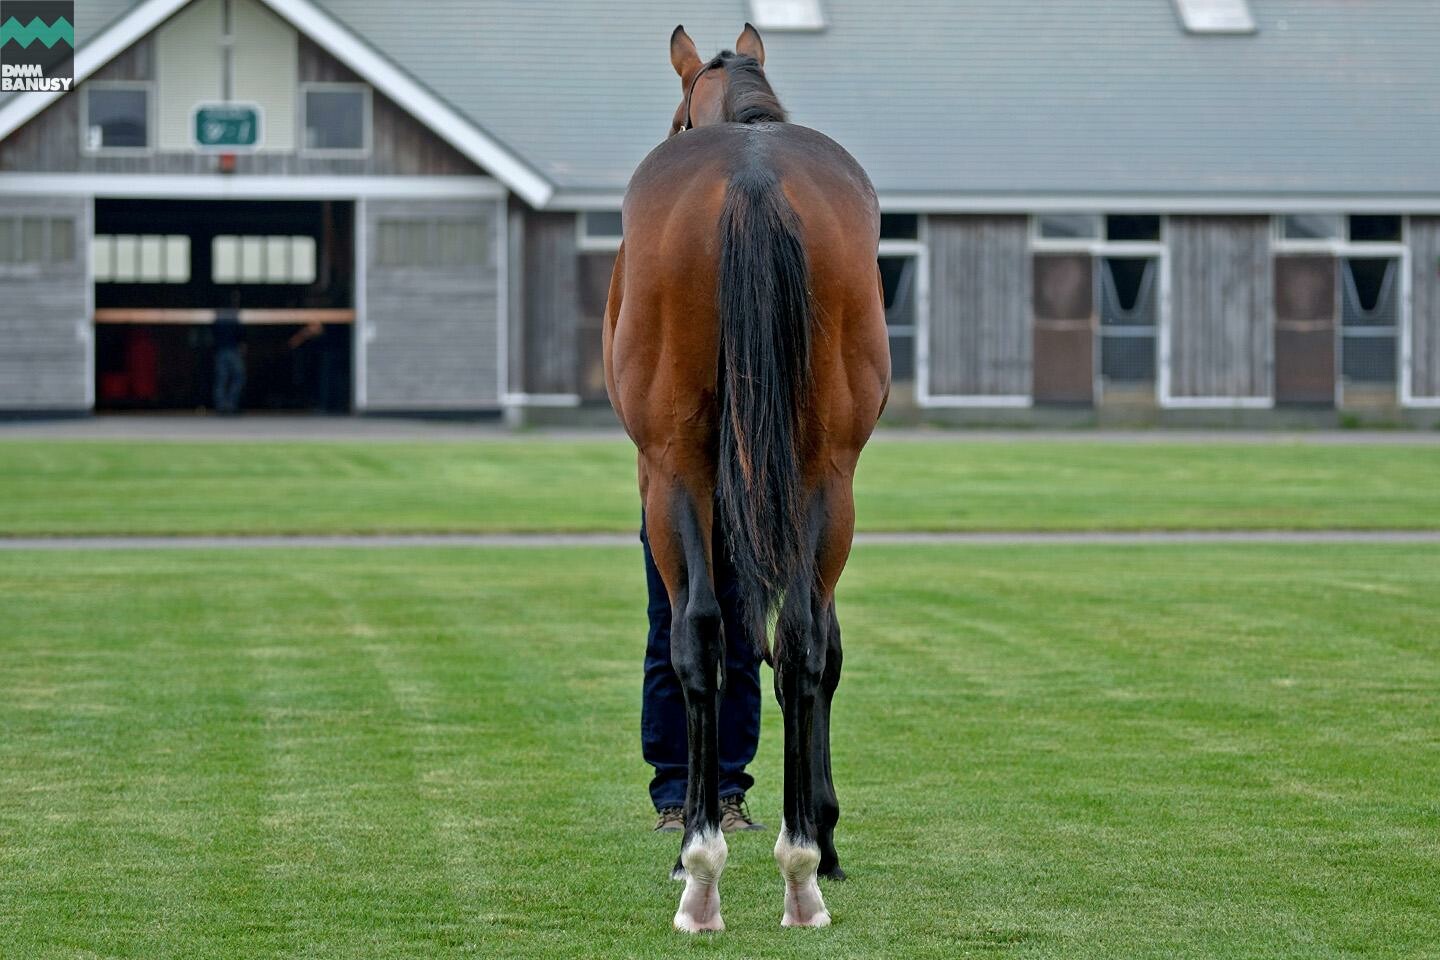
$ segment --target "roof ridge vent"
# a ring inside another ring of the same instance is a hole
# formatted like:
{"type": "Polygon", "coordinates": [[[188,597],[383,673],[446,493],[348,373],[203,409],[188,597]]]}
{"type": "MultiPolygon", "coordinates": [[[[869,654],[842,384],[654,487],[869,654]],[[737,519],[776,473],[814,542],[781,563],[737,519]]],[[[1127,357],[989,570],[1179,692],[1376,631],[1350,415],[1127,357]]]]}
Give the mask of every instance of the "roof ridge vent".
{"type": "Polygon", "coordinates": [[[1193,34],[1254,34],[1258,28],[1247,0],[1173,0],[1186,32],[1193,34]]]}

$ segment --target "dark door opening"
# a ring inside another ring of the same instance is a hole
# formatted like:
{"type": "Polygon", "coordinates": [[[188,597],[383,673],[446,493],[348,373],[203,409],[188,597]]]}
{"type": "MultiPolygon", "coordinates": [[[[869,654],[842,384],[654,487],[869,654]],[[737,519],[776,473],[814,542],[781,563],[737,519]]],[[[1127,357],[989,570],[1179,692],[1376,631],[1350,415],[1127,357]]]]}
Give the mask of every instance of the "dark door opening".
{"type": "Polygon", "coordinates": [[[95,217],[96,401],[97,410],[180,410],[349,412],[352,394],[354,209],[350,202],[300,202],[97,200],[95,217]]]}

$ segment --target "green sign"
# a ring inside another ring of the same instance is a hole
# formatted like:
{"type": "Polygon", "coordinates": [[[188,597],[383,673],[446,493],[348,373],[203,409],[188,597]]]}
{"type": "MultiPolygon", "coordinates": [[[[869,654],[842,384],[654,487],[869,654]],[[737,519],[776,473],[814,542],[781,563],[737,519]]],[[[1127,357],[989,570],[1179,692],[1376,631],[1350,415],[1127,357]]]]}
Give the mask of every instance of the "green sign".
{"type": "Polygon", "coordinates": [[[201,149],[230,150],[252,149],[259,146],[262,126],[260,107],[255,104],[231,103],[199,104],[195,109],[193,129],[195,145],[201,149]]]}

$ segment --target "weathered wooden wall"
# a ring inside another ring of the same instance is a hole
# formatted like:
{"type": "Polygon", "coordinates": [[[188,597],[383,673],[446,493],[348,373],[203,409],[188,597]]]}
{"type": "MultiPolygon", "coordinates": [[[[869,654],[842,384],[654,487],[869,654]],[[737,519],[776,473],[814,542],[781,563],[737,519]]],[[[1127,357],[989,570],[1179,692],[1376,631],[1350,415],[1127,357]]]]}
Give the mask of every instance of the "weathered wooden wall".
{"type": "Polygon", "coordinates": [[[937,216],[928,217],[930,247],[929,336],[929,393],[933,396],[1030,396],[1032,339],[1030,315],[1031,271],[1027,219],[1019,216],[937,216]]]}
{"type": "Polygon", "coordinates": [[[74,255],[67,263],[0,263],[0,411],[86,409],[88,361],[92,333],[87,312],[88,285],[89,203],[82,198],[0,197],[0,218],[21,217],[65,218],[73,221],[74,255]]]}
{"type": "Polygon", "coordinates": [[[1412,289],[1411,320],[1411,393],[1415,398],[1440,399],[1440,217],[1411,217],[1409,225],[1409,240],[1411,251],[1412,289]]]}
{"type": "Polygon", "coordinates": [[[1171,300],[1169,348],[1170,396],[1177,398],[1264,398],[1269,396],[1273,340],[1270,317],[1273,276],[1269,244],[1270,220],[1264,217],[1216,216],[1174,216],[1169,219],[1167,234],[1170,252],[1171,300]]]}
{"type": "Polygon", "coordinates": [[[365,281],[365,408],[371,410],[470,410],[498,408],[501,358],[499,354],[499,236],[496,221],[502,210],[495,202],[382,200],[365,200],[363,226],[369,238],[365,281]],[[482,264],[465,266],[392,267],[379,263],[378,225],[381,220],[448,220],[480,220],[486,239],[486,257],[482,264]]]}
{"type": "MultiPolygon", "coordinates": [[[[371,149],[367,155],[355,157],[313,157],[293,151],[237,155],[236,175],[483,175],[483,171],[381,94],[372,90],[371,149]]],[[[135,155],[90,155],[81,150],[81,106],[84,85],[60,99],[0,143],[0,171],[113,173],[128,174],[206,174],[215,172],[216,158],[189,151],[148,153],[135,155]]],[[[360,82],[358,77],[304,36],[299,38],[297,74],[301,82],[360,82]]],[[[146,37],[96,74],[96,80],[154,81],[153,39],[146,37]]],[[[150,110],[157,108],[153,97],[150,110]]]]}
{"type": "Polygon", "coordinates": [[[525,215],[523,295],[524,309],[522,382],[513,388],[529,394],[573,394],[577,392],[579,307],[576,215],[572,213],[548,213],[527,211],[525,215]]]}

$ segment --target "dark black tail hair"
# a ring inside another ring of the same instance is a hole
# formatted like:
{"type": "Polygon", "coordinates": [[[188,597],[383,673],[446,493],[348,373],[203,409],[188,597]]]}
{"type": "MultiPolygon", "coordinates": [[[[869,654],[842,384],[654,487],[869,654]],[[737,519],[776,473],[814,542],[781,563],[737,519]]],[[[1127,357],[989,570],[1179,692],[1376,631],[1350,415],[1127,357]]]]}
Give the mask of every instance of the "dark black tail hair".
{"type": "Polygon", "coordinates": [[[746,618],[756,629],[755,637],[764,650],[766,619],[776,609],[787,587],[800,581],[811,567],[800,473],[800,417],[810,380],[809,362],[813,312],[809,270],[800,224],[773,173],[762,167],[748,167],[731,176],[721,216],[721,255],[717,294],[720,327],[719,394],[721,402],[717,502],[725,543],[740,586],[746,618]]]}

